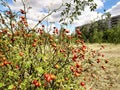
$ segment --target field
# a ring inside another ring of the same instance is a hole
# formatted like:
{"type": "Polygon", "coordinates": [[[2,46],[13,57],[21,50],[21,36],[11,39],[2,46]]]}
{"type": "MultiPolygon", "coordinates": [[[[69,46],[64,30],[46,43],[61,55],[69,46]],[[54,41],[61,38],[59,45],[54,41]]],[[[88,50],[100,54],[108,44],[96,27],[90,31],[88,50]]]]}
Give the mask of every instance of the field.
{"type": "MultiPolygon", "coordinates": [[[[104,57],[104,58],[109,60],[109,64],[108,64],[110,68],[106,68],[108,69],[108,73],[107,73],[110,78],[111,76],[111,86],[109,87],[105,86],[99,87],[94,87],[95,90],[120,90],[120,44],[117,45],[111,44],[102,44],[103,45],[106,47],[104,48],[106,49],[102,50],[102,54],[103,52],[105,56],[104,57]]],[[[100,49],[98,48],[102,45],[100,44],[88,44],[89,47],[96,50],[96,49],[100,49]]]]}

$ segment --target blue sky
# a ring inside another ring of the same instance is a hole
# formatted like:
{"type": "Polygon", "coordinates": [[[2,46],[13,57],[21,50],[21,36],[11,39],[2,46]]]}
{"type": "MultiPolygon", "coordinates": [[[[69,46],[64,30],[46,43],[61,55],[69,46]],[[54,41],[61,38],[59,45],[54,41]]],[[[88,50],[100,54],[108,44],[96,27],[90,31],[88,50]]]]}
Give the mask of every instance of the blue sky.
{"type": "Polygon", "coordinates": [[[118,2],[120,1],[120,0],[106,0],[106,2],[104,4],[104,8],[107,10],[111,8],[113,6],[118,2]]]}
{"type": "MultiPolygon", "coordinates": [[[[77,18],[80,20],[75,20],[72,25],[69,25],[64,28],[66,28],[72,30],[70,31],[74,31],[74,28],[77,26],[83,25],[94,21],[99,19],[104,12],[105,9],[106,11],[111,13],[112,16],[120,15],[120,0],[94,0],[97,5],[98,5],[96,10],[92,12],[87,8],[85,10],[82,14],[82,15],[77,18]]],[[[28,16],[28,20],[30,23],[31,28],[33,25],[34,27],[34,25],[39,18],[39,20],[42,19],[46,14],[47,16],[47,13],[42,11],[44,11],[44,10],[46,7],[50,9],[51,10],[55,9],[55,8],[59,7],[59,6],[62,2],[62,0],[58,0],[54,0],[54,3],[53,0],[27,0],[29,4],[32,8],[33,9],[29,10],[28,16]],[[40,12],[41,10],[42,12],[40,12]]],[[[51,16],[47,18],[45,22],[42,23],[46,25],[47,25],[46,21],[50,22],[54,22],[56,23],[51,25],[49,22],[47,27],[52,27],[56,26],[56,27],[60,28],[60,26],[58,22],[56,21],[59,21],[60,17],[60,11],[56,12],[58,13],[53,13],[53,15],[51,15],[51,16]]],[[[21,2],[21,0],[16,0],[16,3],[13,3],[12,0],[6,0],[9,1],[10,6],[12,9],[13,10],[18,11],[23,8],[21,2]]],[[[65,1],[67,2],[71,0],[63,0],[65,3],[65,1]]],[[[0,5],[0,9],[2,9],[3,11],[3,9],[0,5]]]]}
{"type": "Polygon", "coordinates": [[[108,10],[108,9],[112,8],[112,6],[116,5],[118,1],[119,3],[120,0],[105,0],[104,7],[102,7],[102,8],[97,10],[98,12],[102,12],[103,14],[104,10],[108,10]]]}

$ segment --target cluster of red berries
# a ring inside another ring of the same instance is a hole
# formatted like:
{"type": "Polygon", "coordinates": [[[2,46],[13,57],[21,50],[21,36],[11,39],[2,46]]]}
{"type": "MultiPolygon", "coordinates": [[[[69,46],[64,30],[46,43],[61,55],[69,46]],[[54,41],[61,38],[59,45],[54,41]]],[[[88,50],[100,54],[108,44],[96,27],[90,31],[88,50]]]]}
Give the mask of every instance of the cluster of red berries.
{"type": "Polygon", "coordinates": [[[53,74],[44,74],[44,77],[47,82],[49,82],[55,79],[57,77],[53,74]]]}
{"type": "Polygon", "coordinates": [[[38,31],[40,35],[41,33],[41,35],[45,32],[43,30],[39,28],[38,31]]]}
{"type": "Polygon", "coordinates": [[[35,80],[33,80],[33,82],[31,83],[33,83],[35,87],[37,87],[41,86],[41,83],[39,81],[35,80]]]}
{"type": "Polygon", "coordinates": [[[55,34],[58,34],[58,30],[55,26],[54,29],[53,33],[55,34]]]}
{"type": "Polygon", "coordinates": [[[33,42],[32,46],[35,47],[36,47],[38,39],[34,39],[33,42]]]}
{"type": "Polygon", "coordinates": [[[21,22],[27,27],[28,27],[28,23],[25,17],[23,16],[19,17],[21,18],[21,21],[19,22],[21,22]]]}
{"type": "Polygon", "coordinates": [[[80,63],[76,63],[76,65],[75,66],[71,66],[70,68],[73,73],[73,75],[77,77],[80,76],[81,72],[82,74],[83,69],[80,63]]]}
{"type": "Polygon", "coordinates": [[[76,33],[79,35],[81,35],[81,31],[78,29],[76,29],[76,33]]]}
{"type": "Polygon", "coordinates": [[[11,64],[11,62],[5,61],[3,62],[2,62],[0,66],[5,66],[11,64]]]}

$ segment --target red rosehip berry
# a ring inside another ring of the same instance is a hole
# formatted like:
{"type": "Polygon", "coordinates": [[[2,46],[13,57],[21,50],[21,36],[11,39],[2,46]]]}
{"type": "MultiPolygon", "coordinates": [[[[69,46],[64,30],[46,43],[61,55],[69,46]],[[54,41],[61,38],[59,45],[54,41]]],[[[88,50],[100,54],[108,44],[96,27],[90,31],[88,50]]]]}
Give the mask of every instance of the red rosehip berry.
{"type": "Polygon", "coordinates": [[[32,46],[35,47],[36,47],[36,43],[33,43],[32,46]]]}
{"type": "Polygon", "coordinates": [[[20,11],[22,14],[26,14],[26,12],[24,10],[20,9],[20,11]]]}
{"type": "Polygon", "coordinates": [[[37,80],[33,80],[33,84],[37,83],[38,81],[37,80]]]}
{"type": "Polygon", "coordinates": [[[80,82],[81,87],[82,86],[85,86],[85,83],[84,82],[80,82]]]}
{"type": "Polygon", "coordinates": [[[105,63],[108,63],[108,60],[105,60],[105,63]]]}
{"type": "Polygon", "coordinates": [[[80,64],[78,63],[76,63],[76,67],[79,68],[80,66],[80,64]]]}

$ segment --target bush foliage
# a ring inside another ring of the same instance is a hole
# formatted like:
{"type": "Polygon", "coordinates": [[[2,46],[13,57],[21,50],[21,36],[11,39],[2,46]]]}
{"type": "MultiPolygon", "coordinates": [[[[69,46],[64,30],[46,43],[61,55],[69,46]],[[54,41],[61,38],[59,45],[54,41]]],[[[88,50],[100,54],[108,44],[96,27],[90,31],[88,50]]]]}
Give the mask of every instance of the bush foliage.
{"type": "MultiPolygon", "coordinates": [[[[102,85],[110,85],[110,81],[109,77],[106,76],[108,60],[104,60],[104,54],[100,53],[100,50],[101,50],[105,48],[102,45],[100,49],[95,51],[96,50],[91,49],[87,47],[83,40],[81,31],[78,29],[76,29],[76,35],[70,35],[70,30],[66,29],[62,29],[60,32],[57,27],[52,28],[54,29],[53,33],[46,32],[45,28],[46,26],[42,24],[41,27],[36,28],[36,25],[35,27],[31,29],[28,24],[28,21],[26,17],[26,11],[21,9],[19,12],[19,16],[18,14],[14,12],[8,7],[9,9],[0,15],[0,21],[1,25],[0,32],[0,90],[77,90],[92,89],[96,82],[101,82],[101,86],[102,85]]],[[[93,39],[97,41],[98,37],[94,36],[99,32],[94,32],[93,36],[95,37],[93,39]]],[[[94,1],[92,0],[88,0],[89,2],[94,1]]],[[[42,22],[40,20],[38,24],[42,22]]],[[[100,84],[97,85],[99,88],[100,84]]],[[[102,37],[102,34],[99,36],[102,37]]],[[[6,3],[3,4],[6,5],[6,3]]]]}
{"type": "MultiPolygon", "coordinates": [[[[83,34],[82,35],[86,42],[93,43],[112,43],[116,44],[120,43],[120,24],[118,21],[118,24],[113,26],[114,27],[104,29],[101,27],[100,29],[99,27],[94,25],[95,24],[92,24],[88,26],[86,26],[83,28],[81,30],[83,34]]],[[[105,27],[104,25],[103,27],[105,27]]],[[[98,23],[97,24],[98,26],[98,23]]]]}

